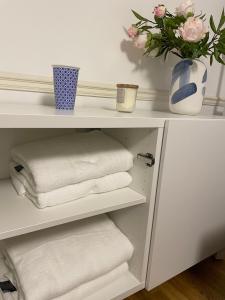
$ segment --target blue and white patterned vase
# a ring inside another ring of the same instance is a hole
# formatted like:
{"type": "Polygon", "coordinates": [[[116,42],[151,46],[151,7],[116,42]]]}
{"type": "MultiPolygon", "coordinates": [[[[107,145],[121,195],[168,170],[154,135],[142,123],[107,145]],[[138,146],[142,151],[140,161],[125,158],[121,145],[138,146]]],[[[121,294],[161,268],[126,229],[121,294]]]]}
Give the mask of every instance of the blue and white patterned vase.
{"type": "Polygon", "coordinates": [[[169,103],[170,111],[177,114],[196,115],[200,113],[202,106],[205,93],[207,77],[207,69],[204,63],[199,60],[184,59],[176,64],[173,70],[172,75],[172,81],[171,85],[169,103]]]}
{"type": "Polygon", "coordinates": [[[70,110],[74,110],[75,102],[77,87],[79,71],[79,68],[75,67],[58,65],[54,65],[53,68],[54,89],[55,97],[56,109],[70,110]]]}

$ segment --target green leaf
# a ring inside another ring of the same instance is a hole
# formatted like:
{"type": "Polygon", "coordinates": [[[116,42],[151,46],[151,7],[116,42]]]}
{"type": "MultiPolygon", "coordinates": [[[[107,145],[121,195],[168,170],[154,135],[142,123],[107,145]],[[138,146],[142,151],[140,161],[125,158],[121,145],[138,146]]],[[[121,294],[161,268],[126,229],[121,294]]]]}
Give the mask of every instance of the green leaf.
{"type": "Polygon", "coordinates": [[[215,57],[218,62],[224,65],[225,65],[225,63],[220,56],[216,57],[215,57]]]}
{"type": "Polygon", "coordinates": [[[155,21],[161,30],[164,26],[164,23],[163,18],[160,18],[155,16],[155,21]]]}
{"type": "Polygon", "coordinates": [[[141,26],[142,21],[140,21],[136,23],[135,25],[137,28],[140,24],[141,26]]]}
{"type": "Polygon", "coordinates": [[[177,56],[181,58],[186,58],[184,57],[178,53],[174,51],[172,51],[170,52],[177,56]]]}
{"type": "Polygon", "coordinates": [[[222,54],[225,55],[225,48],[221,47],[217,47],[218,51],[222,54]]]}
{"type": "Polygon", "coordinates": [[[179,25],[176,23],[174,19],[170,18],[166,18],[164,22],[166,27],[169,27],[173,29],[177,29],[179,25]]]}
{"type": "Polygon", "coordinates": [[[210,25],[212,30],[216,35],[217,33],[217,32],[213,18],[212,14],[210,17],[210,25]]]}
{"type": "Polygon", "coordinates": [[[143,31],[148,31],[149,33],[149,29],[152,29],[154,27],[150,26],[144,25],[146,26],[142,26],[140,29],[143,31]]]}
{"type": "Polygon", "coordinates": [[[207,32],[204,39],[203,39],[201,43],[203,47],[206,43],[207,45],[207,43],[209,39],[209,32],[207,32]]]}
{"type": "Polygon", "coordinates": [[[133,9],[132,11],[136,18],[142,21],[149,22],[154,23],[149,20],[143,17],[135,11],[133,9]]]}
{"type": "Polygon", "coordinates": [[[215,48],[214,51],[214,56],[217,61],[222,64],[225,65],[225,63],[220,56],[221,54],[217,48],[215,48]]]}
{"type": "Polygon", "coordinates": [[[220,30],[225,23],[224,8],[221,15],[221,17],[217,30],[217,32],[220,30]]]}
{"type": "Polygon", "coordinates": [[[192,17],[195,15],[191,12],[190,11],[187,15],[187,18],[192,17]]]}
{"type": "Polygon", "coordinates": [[[162,54],[163,56],[163,54],[166,50],[166,48],[162,47],[161,49],[160,47],[158,54],[154,57],[160,57],[162,54]]]}
{"type": "Polygon", "coordinates": [[[200,19],[203,20],[205,18],[206,14],[204,14],[200,16],[200,19]]]}
{"type": "Polygon", "coordinates": [[[164,61],[166,61],[166,59],[170,50],[171,49],[167,48],[164,54],[164,61]]]}
{"type": "Polygon", "coordinates": [[[214,64],[213,63],[213,54],[211,54],[210,59],[210,65],[214,64]]]}
{"type": "Polygon", "coordinates": [[[156,40],[161,40],[162,39],[162,35],[159,33],[155,33],[151,36],[156,40]]]}

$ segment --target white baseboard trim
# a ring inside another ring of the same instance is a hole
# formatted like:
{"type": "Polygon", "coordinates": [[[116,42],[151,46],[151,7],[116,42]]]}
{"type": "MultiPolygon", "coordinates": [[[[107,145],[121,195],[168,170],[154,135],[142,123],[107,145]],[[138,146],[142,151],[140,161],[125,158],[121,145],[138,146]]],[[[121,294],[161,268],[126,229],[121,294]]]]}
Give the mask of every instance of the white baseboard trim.
{"type": "MultiPolygon", "coordinates": [[[[53,94],[53,81],[51,77],[43,76],[38,76],[21,74],[13,73],[0,72],[0,90],[22,91],[29,92],[44,93],[53,94]]],[[[93,97],[106,98],[116,98],[116,85],[112,84],[98,83],[81,81],[78,85],[78,95],[81,96],[93,97]]],[[[168,97],[168,91],[152,89],[145,89],[139,88],[137,99],[141,101],[167,101],[168,97]]],[[[224,106],[225,102],[225,99],[221,99],[216,97],[206,97],[204,101],[204,105],[215,106],[224,106]]]]}

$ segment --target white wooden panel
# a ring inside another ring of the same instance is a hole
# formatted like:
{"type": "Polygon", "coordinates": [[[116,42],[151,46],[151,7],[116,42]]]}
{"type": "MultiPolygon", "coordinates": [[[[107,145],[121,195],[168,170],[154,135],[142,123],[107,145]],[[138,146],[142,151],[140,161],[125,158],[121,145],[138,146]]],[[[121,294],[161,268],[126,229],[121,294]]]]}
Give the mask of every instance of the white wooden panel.
{"type": "Polygon", "coordinates": [[[149,265],[149,270],[147,284],[148,289],[156,286],[218,251],[225,247],[225,122],[194,121],[183,121],[169,121],[167,124],[167,133],[165,138],[164,145],[160,179],[157,198],[157,204],[155,212],[154,228],[149,265]]]}
{"type": "Polygon", "coordinates": [[[93,195],[58,206],[41,209],[36,208],[32,202],[25,197],[18,196],[12,186],[10,180],[2,180],[0,183],[0,240],[22,234],[58,225],[96,215],[131,206],[144,203],[147,199],[145,197],[129,188],[125,188],[106,193],[93,195]]]}
{"type": "Polygon", "coordinates": [[[163,129],[139,129],[135,128],[133,129],[123,129],[105,130],[120,141],[133,153],[135,158],[139,152],[145,153],[150,151],[155,157],[155,163],[154,167],[150,168],[146,166],[144,161],[135,159],[134,163],[134,167],[131,171],[133,178],[133,182],[131,186],[134,189],[147,197],[145,204],[132,207],[110,213],[110,216],[124,234],[129,238],[135,249],[134,254],[130,262],[130,269],[131,271],[139,281],[144,282],[146,278],[147,267],[151,232],[155,200],[156,186],[158,175],[158,170],[160,157],[163,129]]]}

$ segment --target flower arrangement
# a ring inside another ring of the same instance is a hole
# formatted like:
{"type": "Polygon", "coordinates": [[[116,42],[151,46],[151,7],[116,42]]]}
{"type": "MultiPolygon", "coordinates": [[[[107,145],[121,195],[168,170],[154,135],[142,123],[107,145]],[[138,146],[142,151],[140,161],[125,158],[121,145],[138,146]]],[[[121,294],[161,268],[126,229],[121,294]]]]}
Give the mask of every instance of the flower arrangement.
{"type": "Polygon", "coordinates": [[[150,20],[142,16],[135,11],[131,10],[138,20],[137,24],[133,24],[128,30],[129,37],[132,38],[136,47],[145,49],[145,54],[150,55],[154,57],[158,57],[162,55],[166,58],[169,52],[174,54],[181,58],[198,59],[201,57],[210,57],[210,64],[212,64],[214,57],[220,64],[225,64],[225,62],[222,57],[225,53],[225,30],[224,26],[225,22],[225,14],[223,9],[218,26],[216,26],[212,14],[210,18],[210,26],[213,34],[211,38],[208,28],[205,24],[206,21],[205,14],[201,14],[195,15],[194,4],[192,0],[186,0],[177,7],[175,13],[169,12],[165,5],[161,4],[154,8],[154,20],[150,20]]]}

